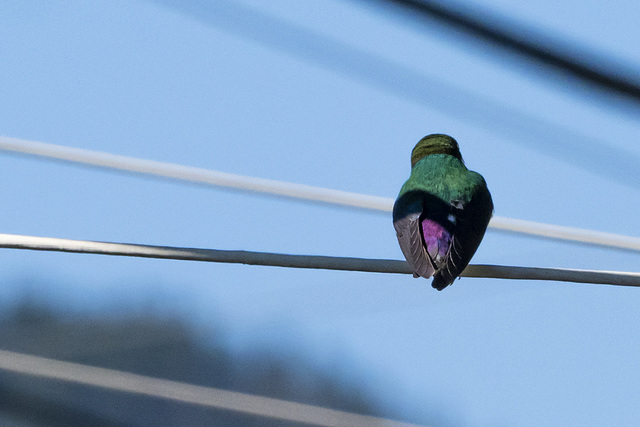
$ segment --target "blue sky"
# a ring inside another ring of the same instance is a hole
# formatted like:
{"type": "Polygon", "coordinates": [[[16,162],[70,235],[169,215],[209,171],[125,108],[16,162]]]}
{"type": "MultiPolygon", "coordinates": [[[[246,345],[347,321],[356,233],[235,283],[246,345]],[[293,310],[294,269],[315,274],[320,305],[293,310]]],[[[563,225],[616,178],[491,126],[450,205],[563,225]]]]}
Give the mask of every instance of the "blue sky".
{"type": "MultiPolygon", "coordinates": [[[[198,2],[0,1],[0,134],[8,136],[394,198],[409,172],[409,152],[422,136],[436,132],[450,133],[459,141],[467,166],[485,175],[499,215],[638,236],[638,181],[620,173],[640,155],[638,112],[528,63],[434,25],[430,26],[375,2],[336,0],[313,2],[224,0],[199,10],[198,2]],[[607,153],[624,153],[630,163],[610,162],[607,153]]],[[[403,276],[306,270],[2,250],[0,299],[11,300],[28,290],[71,306],[114,310],[143,303],[187,313],[194,321],[224,325],[228,342],[240,350],[261,342],[302,353],[319,365],[337,369],[348,380],[362,380],[395,416],[446,425],[490,426],[569,425],[636,425],[640,411],[633,398],[639,391],[638,290],[606,286],[464,278],[440,293],[426,281],[403,276]]],[[[4,205],[2,233],[182,246],[401,259],[389,216],[135,177],[3,154],[0,163],[5,178],[0,185],[4,205]]],[[[568,46],[582,46],[640,70],[638,2],[515,2],[490,0],[459,3],[492,11],[563,39],[568,46]]],[[[473,263],[638,271],[638,254],[552,242],[489,231],[473,263]]]]}

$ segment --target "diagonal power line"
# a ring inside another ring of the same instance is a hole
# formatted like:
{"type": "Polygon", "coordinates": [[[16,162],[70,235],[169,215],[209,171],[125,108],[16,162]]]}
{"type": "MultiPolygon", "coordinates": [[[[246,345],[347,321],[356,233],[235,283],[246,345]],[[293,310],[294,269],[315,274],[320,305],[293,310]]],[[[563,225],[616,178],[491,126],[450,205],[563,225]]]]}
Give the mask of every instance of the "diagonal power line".
{"type": "MultiPolygon", "coordinates": [[[[63,146],[0,136],[0,150],[67,162],[110,170],[114,170],[209,186],[228,188],[320,203],[391,213],[394,200],[390,198],[355,193],[300,184],[232,174],[200,168],[136,158],[96,151],[63,146]]],[[[622,235],[495,216],[488,227],[498,230],[545,238],[633,251],[640,251],[640,238],[622,235]]]]}
{"type": "MultiPolygon", "coordinates": [[[[317,269],[381,273],[412,274],[413,271],[405,261],[382,259],[370,259],[328,256],[296,255],[247,251],[186,248],[122,243],[100,242],[4,234],[0,234],[0,248],[123,256],[240,264],[294,268],[317,269]]],[[[640,287],[640,273],[636,273],[588,270],[487,265],[470,265],[462,272],[461,277],[561,281],[568,282],[640,287]]]]}
{"type": "MultiPolygon", "coordinates": [[[[502,18],[499,23],[486,12],[466,13],[447,2],[428,0],[375,0],[390,3],[412,12],[413,16],[440,21],[453,28],[460,30],[474,38],[483,40],[493,45],[542,64],[579,80],[594,88],[622,96],[640,104],[640,80],[623,76],[615,70],[613,65],[608,65],[601,59],[590,57],[584,50],[572,53],[565,49],[560,49],[561,41],[547,38],[542,42],[535,42],[530,31],[524,31],[521,25],[506,22],[502,18]]],[[[628,66],[623,68],[632,69],[628,66]]]]}
{"type": "Polygon", "coordinates": [[[312,405],[215,388],[194,385],[186,383],[75,363],[8,351],[0,350],[0,369],[11,372],[136,394],[138,394],[213,408],[227,410],[285,421],[303,423],[318,426],[366,427],[370,426],[381,427],[418,427],[417,425],[386,419],[341,411],[312,405]]]}

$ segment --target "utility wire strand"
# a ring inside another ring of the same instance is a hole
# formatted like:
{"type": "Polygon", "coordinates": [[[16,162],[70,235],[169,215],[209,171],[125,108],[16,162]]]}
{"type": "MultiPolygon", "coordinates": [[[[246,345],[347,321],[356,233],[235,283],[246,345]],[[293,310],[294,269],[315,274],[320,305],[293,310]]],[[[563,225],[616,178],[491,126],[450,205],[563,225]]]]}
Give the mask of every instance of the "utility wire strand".
{"type": "MultiPolygon", "coordinates": [[[[139,257],[229,263],[296,268],[339,270],[382,273],[413,274],[412,270],[405,261],[382,259],[370,259],[343,257],[299,255],[245,251],[204,249],[86,241],[18,235],[0,234],[0,248],[21,249],[139,257]]],[[[633,273],[587,270],[485,265],[470,265],[462,272],[461,277],[562,281],[570,282],[640,287],[640,273],[633,273]]]]}
{"type": "Polygon", "coordinates": [[[105,169],[129,172],[217,187],[222,187],[286,197],[380,211],[390,211],[393,203],[390,199],[374,196],[368,196],[354,193],[274,180],[250,177],[200,168],[136,158],[102,152],[63,146],[0,136],[0,150],[9,151],[41,157],[97,167],[105,169]]]}
{"type": "Polygon", "coordinates": [[[249,414],[286,421],[306,423],[319,426],[347,426],[364,427],[368,426],[389,427],[409,427],[417,425],[380,418],[351,413],[305,404],[214,388],[193,385],[180,382],[156,378],[110,369],[101,368],[8,351],[0,350],[0,369],[17,373],[120,391],[138,394],[249,414]]]}
{"type": "MultiPolygon", "coordinates": [[[[572,54],[568,49],[559,49],[561,43],[557,40],[552,40],[548,37],[540,42],[536,42],[529,31],[514,23],[498,22],[490,17],[488,11],[479,11],[473,14],[463,12],[461,8],[442,2],[431,0],[381,0],[387,3],[391,3],[407,9],[414,15],[438,20],[444,23],[449,27],[464,31],[474,38],[484,40],[497,46],[511,51],[521,56],[531,59],[579,79],[597,89],[603,89],[616,94],[625,96],[636,102],[640,102],[640,81],[634,79],[630,76],[624,76],[615,70],[616,66],[605,62],[600,58],[591,57],[585,52],[572,54]]],[[[631,69],[630,65],[625,68],[631,69]]]]}
{"type": "MultiPolygon", "coordinates": [[[[393,199],[300,184],[232,174],[207,169],[136,158],[89,150],[0,136],[0,150],[40,157],[111,170],[115,170],[217,187],[230,188],[237,190],[268,194],[283,197],[375,211],[392,212],[393,199]]],[[[589,230],[494,216],[488,226],[493,229],[545,238],[640,252],[640,238],[589,230]]]]}

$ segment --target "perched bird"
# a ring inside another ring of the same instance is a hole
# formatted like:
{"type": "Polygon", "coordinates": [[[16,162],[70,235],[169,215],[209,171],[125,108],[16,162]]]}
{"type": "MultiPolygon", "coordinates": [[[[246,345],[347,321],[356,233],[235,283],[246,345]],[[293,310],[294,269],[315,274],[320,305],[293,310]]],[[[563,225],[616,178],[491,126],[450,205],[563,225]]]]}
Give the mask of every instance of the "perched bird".
{"type": "Polygon", "coordinates": [[[443,134],[433,134],[422,138],[414,148],[411,157],[412,168],[410,177],[402,187],[393,209],[393,222],[401,249],[407,261],[414,270],[414,277],[434,278],[431,285],[440,291],[450,285],[468,264],[480,244],[493,212],[493,202],[485,181],[481,175],[467,169],[462,159],[457,141],[451,137],[443,134]]]}

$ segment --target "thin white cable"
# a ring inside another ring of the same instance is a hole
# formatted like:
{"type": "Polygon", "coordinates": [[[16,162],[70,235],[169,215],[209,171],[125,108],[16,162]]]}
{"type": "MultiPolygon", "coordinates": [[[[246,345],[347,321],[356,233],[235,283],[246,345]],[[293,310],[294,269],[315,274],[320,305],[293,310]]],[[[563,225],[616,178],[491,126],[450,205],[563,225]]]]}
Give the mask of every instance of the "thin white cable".
{"type": "MultiPolygon", "coordinates": [[[[384,273],[413,274],[412,270],[405,261],[382,259],[370,259],[343,257],[300,255],[245,251],[203,249],[87,241],[6,234],[0,234],[0,248],[21,249],[139,257],[243,264],[295,268],[322,269],[384,273]]],[[[587,270],[487,265],[470,265],[461,273],[463,277],[558,281],[640,287],[640,273],[587,270]]]]}
{"type": "Polygon", "coordinates": [[[629,236],[592,230],[557,225],[524,220],[518,219],[494,216],[491,221],[489,226],[494,229],[521,234],[525,234],[557,240],[576,242],[586,244],[627,250],[632,251],[640,251],[640,237],[629,236]]]}
{"type": "Polygon", "coordinates": [[[294,422],[306,423],[318,426],[344,426],[365,427],[369,426],[388,427],[417,427],[416,425],[375,417],[345,412],[311,405],[208,387],[198,386],[180,382],[156,378],[110,369],[101,368],[8,351],[0,350],[0,369],[18,373],[120,391],[138,394],[249,414],[276,419],[294,422]]]}
{"type": "MultiPolygon", "coordinates": [[[[391,212],[394,203],[393,199],[274,180],[244,176],[200,168],[136,158],[89,150],[0,136],[0,150],[30,155],[112,170],[116,170],[206,185],[260,193],[376,211],[391,212]]],[[[494,229],[546,238],[634,251],[640,251],[640,237],[636,237],[530,221],[494,216],[489,226],[494,229]]]]}
{"type": "Polygon", "coordinates": [[[200,168],[136,158],[95,151],[0,136],[0,149],[25,154],[59,160],[107,169],[129,172],[218,187],[222,187],[286,197],[379,211],[391,211],[393,203],[391,199],[354,193],[274,180],[250,177],[200,168]]]}

